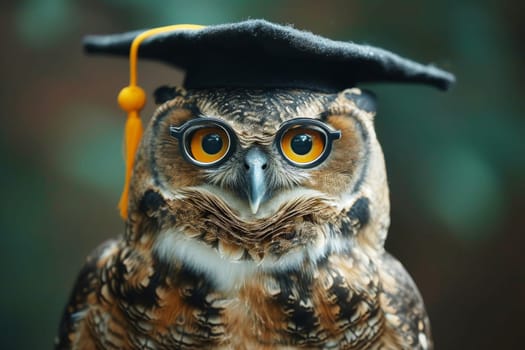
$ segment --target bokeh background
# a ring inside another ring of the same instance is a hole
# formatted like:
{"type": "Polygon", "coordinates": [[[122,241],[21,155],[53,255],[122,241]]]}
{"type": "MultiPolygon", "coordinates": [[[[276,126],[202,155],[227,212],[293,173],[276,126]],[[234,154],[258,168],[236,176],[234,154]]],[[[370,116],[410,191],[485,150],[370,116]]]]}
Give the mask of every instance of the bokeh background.
{"type": "MultiPolygon", "coordinates": [[[[524,107],[525,49],[524,2],[487,0],[393,1],[317,1],[311,0],[255,1],[22,0],[1,3],[0,100],[2,126],[0,130],[0,282],[0,346],[4,349],[50,349],[63,307],[84,257],[99,243],[122,232],[123,225],[115,208],[123,182],[122,139],[124,116],[114,101],[119,89],[127,83],[128,66],[125,59],[83,56],[80,38],[86,33],[110,33],[176,23],[216,24],[250,18],[262,18],[289,24],[332,38],[374,44],[424,62],[432,62],[457,74],[458,84],[447,94],[427,87],[395,85],[368,85],[379,96],[378,133],[385,151],[391,187],[392,223],[387,248],[403,262],[420,287],[430,315],[437,349],[522,349],[525,336],[525,260],[523,252],[525,229],[525,126],[524,107]]],[[[139,79],[149,92],[159,85],[180,83],[182,74],[157,63],[145,62],[140,64],[139,79]]],[[[150,116],[154,108],[149,104],[142,116],[150,116]]]]}

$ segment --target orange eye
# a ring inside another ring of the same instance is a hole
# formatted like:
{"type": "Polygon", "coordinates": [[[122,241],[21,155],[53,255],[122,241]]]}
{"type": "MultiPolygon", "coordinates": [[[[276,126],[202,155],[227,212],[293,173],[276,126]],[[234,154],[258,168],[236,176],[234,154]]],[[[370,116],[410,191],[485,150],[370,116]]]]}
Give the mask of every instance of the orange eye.
{"type": "Polygon", "coordinates": [[[230,146],[230,141],[228,135],[222,128],[216,127],[203,127],[194,131],[191,135],[188,141],[190,156],[196,161],[203,164],[209,164],[214,163],[222,159],[226,154],[230,146]]]}
{"type": "Polygon", "coordinates": [[[280,147],[284,156],[288,158],[291,162],[300,165],[306,165],[314,162],[322,155],[326,145],[326,138],[323,132],[315,129],[303,127],[289,128],[282,136],[280,147]]]}
{"type": "Polygon", "coordinates": [[[296,118],[283,122],[276,134],[276,141],[275,145],[278,151],[284,159],[294,166],[301,168],[312,168],[319,165],[327,159],[331,152],[333,142],[341,138],[341,131],[331,129],[331,127],[320,120],[309,118],[296,118]]]}
{"type": "Polygon", "coordinates": [[[238,141],[234,131],[229,125],[220,119],[208,117],[200,117],[188,121],[180,126],[169,126],[170,135],[178,140],[181,153],[187,161],[197,166],[205,168],[216,167],[229,159],[235,151],[238,141]]]}

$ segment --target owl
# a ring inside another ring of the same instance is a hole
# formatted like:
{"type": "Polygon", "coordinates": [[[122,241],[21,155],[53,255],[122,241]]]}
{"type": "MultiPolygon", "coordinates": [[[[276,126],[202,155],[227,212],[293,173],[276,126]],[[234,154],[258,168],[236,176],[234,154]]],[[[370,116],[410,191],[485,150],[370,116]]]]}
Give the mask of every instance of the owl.
{"type": "MultiPolygon", "coordinates": [[[[182,57],[178,64],[188,70],[184,87],[160,87],[154,95],[158,106],[145,132],[136,155],[129,191],[128,207],[123,237],[104,243],[89,256],[78,277],[60,324],[56,349],[433,349],[430,326],[421,296],[403,265],[383,248],[389,225],[389,194],[383,154],[374,130],[375,97],[355,83],[370,80],[416,81],[435,85],[451,83],[452,77],[432,66],[422,66],[381,49],[345,43],[343,49],[358,53],[349,58],[338,52],[331,66],[319,58],[343,45],[305,32],[259,20],[194,30],[169,32],[145,42],[142,57],[172,60],[174,56],[182,57]],[[353,74],[333,75],[331,69],[339,72],[351,62],[353,74]]],[[[87,44],[112,53],[126,54],[136,33],[94,40],[87,44]]]]}

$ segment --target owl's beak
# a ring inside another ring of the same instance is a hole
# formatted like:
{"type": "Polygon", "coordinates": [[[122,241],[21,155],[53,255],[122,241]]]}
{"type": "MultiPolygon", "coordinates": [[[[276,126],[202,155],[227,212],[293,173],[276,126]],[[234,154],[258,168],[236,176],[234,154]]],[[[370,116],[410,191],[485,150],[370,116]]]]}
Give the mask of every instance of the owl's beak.
{"type": "Polygon", "coordinates": [[[258,148],[254,147],[247,152],[244,159],[244,164],[247,188],[246,187],[246,192],[252,214],[256,214],[258,211],[261,204],[265,198],[267,192],[266,175],[265,173],[267,168],[268,162],[267,155],[258,148]]]}

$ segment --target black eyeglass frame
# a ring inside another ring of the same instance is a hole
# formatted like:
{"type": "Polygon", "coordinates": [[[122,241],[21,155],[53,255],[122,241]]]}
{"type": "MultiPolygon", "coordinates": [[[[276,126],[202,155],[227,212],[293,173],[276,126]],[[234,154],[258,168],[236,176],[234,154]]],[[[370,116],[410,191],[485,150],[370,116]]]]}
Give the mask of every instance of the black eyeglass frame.
{"type": "Polygon", "coordinates": [[[296,118],[283,122],[280,126],[275,138],[275,142],[277,149],[282,157],[289,163],[294,166],[300,168],[312,168],[324,162],[331,152],[332,148],[332,144],[334,140],[340,139],[342,134],[340,130],[333,130],[325,123],[317,119],[305,118],[296,118]],[[322,153],[313,161],[306,163],[299,163],[292,160],[285,155],[281,146],[281,141],[286,132],[295,127],[301,127],[301,126],[319,131],[325,137],[325,144],[322,153]]]}
{"type": "MultiPolygon", "coordinates": [[[[178,140],[181,153],[188,162],[197,166],[204,168],[210,168],[219,166],[229,159],[237,147],[238,139],[234,131],[230,126],[220,119],[209,117],[203,117],[190,120],[179,126],[169,126],[170,135],[178,140]],[[191,134],[191,132],[202,127],[211,127],[221,128],[228,137],[228,149],[224,155],[216,161],[209,163],[200,162],[193,157],[189,151],[187,139],[191,134]]],[[[320,120],[308,118],[296,118],[283,122],[280,126],[275,136],[274,143],[279,153],[287,162],[296,167],[301,168],[312,168],[322,163],[329,155],[331,151],[333,141],[341,138],[341,131],[332,129],[326,124],[320,120]],[[281,141],[285,133],[291,128],[302,126],[315,129],[320,132],[325,137],[325,144],[322,152],[319,157],[312,161],[307,163],[299,163],[292,160],[285,155],[281,147],[281,141]]]]}
{"type": "Polygon", "coordinates": [[[200,167],[207,168],[215,167],[220,165],[230,158],[234,151],[238,142],[237,137],[233,129],[227,124],[220,119],[207,117],[203,117],[201,118],[193,119],[186,122],[180,126],[170,126],[169,130],[171,136],[177,138],[179,142],[179,146],[181,153],[187,161],[200,167]],[[224,155],[216,161],[209,163],[200,162],[193,157],[189,151],[187,139],[192,133],[194,131],[202,127],[218,127],[224,131],[228,138],[228,149],[224,155]]]}

